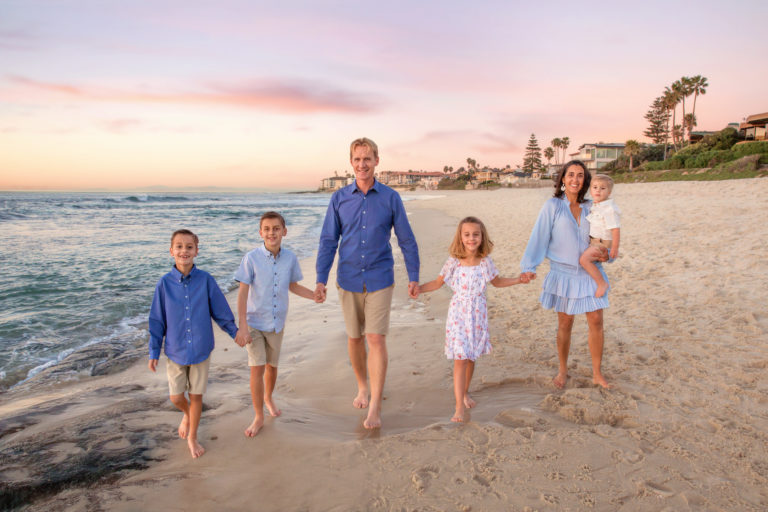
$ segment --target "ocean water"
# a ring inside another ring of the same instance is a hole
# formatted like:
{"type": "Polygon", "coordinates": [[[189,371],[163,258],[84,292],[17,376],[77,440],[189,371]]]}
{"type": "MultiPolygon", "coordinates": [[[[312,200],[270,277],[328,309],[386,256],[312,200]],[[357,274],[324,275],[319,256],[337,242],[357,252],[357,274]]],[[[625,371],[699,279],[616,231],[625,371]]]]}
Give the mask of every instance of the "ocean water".
{"type": "MultiPolygon", "coordinates": [[[[287,218],[288,235],[282,242],[301,258],[310,257],[316,249],[323,218],[330,198],[329,194],[222,194],[199,193],[134,195],[123,193],[0,193],[0,392],[65,363],[89,347],[100,346],[109,347],[101,357],[116,358],[124,350],[142,351],[148,338],[147,317],[156,281],[174,265],[169,250],[171,233],[178,228],[189,228],[201,238],[196,266],[211,273],[225,292],[235,287],[233,276],[243,255],[259,243],[258,220],[263,211],[277,210],[287,218]]],[[[69,372],[87,374],[96,363],[92,361],[66,367],[69,372]]],[[[315,275],[306,275],[303,283],[311,287],[315,275]]]]}

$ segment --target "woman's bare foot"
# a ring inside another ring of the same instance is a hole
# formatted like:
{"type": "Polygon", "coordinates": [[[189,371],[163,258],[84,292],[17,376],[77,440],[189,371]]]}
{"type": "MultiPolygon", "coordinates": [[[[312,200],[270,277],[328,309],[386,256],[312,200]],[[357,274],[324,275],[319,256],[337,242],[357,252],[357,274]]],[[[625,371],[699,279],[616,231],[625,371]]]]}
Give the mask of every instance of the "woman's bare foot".
{"type": "Polygon", "coordinates": [[[263,426],[264,420],[263,416],[256,416],[253,421],[250,425],[244,432],[246,437],[255,437],[263,426]]]}
{"type": "Polygon", "coordinates": [[[600,298],[604,296],[608,288],[608,284],[604,281],[597,283],[597,288],[595,294],[595,298],[600,298]]]}
{"type": "Polygon", "coordinates": [[[599,374],[594,376],[593,377],[593,384],[599,385],[605,389],[609,389],[612,387],[602,375],[603,374],[599,374]]]}
{"type": "Polygon", "coordinates": [[[365,421],[364,419],[363,426],[367,429],[373,429],[380,428],[381,426],[380,408],[374,407],[370,407],[368,415],[365,421]]]}
{"type": "Polygon", "coordinates": [[[205,449],[199,443],[196,438],[191,438],[191,436],[188,440],[188,444],[191,454],[193,458],[197,458],[201,456],[205,453],[205,449]]]}
{"type": "Polygon", "coordinates": [[[568,376],[567,372],[559,372],[555,377],[553,380],[553,384],[559,389],[563,389],[565,387],[568,377],[568,376]]]}
{"type": "Polygon", "coordinates": [[[189,433],[190,427],[190,422],[188,414],[184,414],[180,424],[179,423],[178,432],[179,437],[183,439],[187,439],[189,433]]]}
{"type": "Polygon", "coordinates": [[[281,409],[277,408],[273,401],[271,397],[269,398],[264,398],[264,404],[266,407],[270,415],[274,417],[277,417],[281,415],[281,409]]]}
{"type": "Polygon", "coordinates": [[[469,394],[466,394],[463,401],[466,408],[474,408],[476,405],[476,403],[469,394]]]}
{"type": "Polygon", "coordinates": [[[355,408],[362,409],[369,407],[368,394],[368,389],[365,390],[359,390],[357,396],[353,400],[353,405],[355,408]]]}
{"type": "Polygon", "coordinates": [[[465,411],[463,407],[457,407],[453,416],[451,419],[452,422],[462,422],[462,424],[465,420],[465,414],[464,416],[465,411]]]}

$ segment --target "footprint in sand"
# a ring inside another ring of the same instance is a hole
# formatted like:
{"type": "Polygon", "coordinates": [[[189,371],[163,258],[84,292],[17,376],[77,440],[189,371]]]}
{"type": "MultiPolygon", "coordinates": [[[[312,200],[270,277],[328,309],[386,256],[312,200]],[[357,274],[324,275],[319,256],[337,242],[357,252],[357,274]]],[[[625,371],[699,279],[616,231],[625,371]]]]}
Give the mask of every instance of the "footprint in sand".
{"type": "Polygon", "coordinates": [[[431,480],[438,476],[439,472],[439,467],[432,465],[427,465],[412,474],[411,480],[416,490],[420,493],[427,489],[431,480]]]}

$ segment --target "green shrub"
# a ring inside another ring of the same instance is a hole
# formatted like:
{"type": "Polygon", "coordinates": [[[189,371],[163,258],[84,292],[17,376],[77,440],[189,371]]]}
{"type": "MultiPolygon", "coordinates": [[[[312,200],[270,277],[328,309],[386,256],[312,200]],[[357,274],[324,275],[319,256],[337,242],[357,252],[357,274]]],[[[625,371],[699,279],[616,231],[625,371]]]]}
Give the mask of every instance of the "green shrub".
{"type": "Polygon", "coordinates": [[[732,149],[732,151],[737,158],[753,154],[764,153],[768,153],[768,141],[753,141],[749,142],[745,142],[735,145],[732,149]]]}
{"type": "Polygon", "coordinates": [[[740,173],[750,171],[756,171],[759,165],[758,162],[760,158],[760,154],[754,154],[752,155],[748,155],[732,161],[722,163],[710,170],[714,173],[740,173]]]}
{"type": "Polygon", "coordinates": [[[724,162],[736,159],[730,150],[713,150],[704,152],[698,155],[688,157],[685,161],[685,168],[697,168],[714,167],[723,162],[724,162]]]}

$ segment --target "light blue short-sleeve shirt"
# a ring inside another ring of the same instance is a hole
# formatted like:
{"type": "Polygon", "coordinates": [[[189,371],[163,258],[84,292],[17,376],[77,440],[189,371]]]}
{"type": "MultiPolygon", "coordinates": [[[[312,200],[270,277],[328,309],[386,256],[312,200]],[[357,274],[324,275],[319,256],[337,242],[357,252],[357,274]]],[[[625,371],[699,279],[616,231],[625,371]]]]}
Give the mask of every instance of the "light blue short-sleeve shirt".
{"type": "Polygon", "coordinates": [[[237,281],[249,285],[249,292],[247,302],[247,322],[250,327],[266,332],[280,332],[284,329],[288,306],[289,287],[291,283],[301,281],[303,277],[297,258],[292,251],[282,248],[276,257],[262,245],[246,254],[234,276],[237,281]]]}

